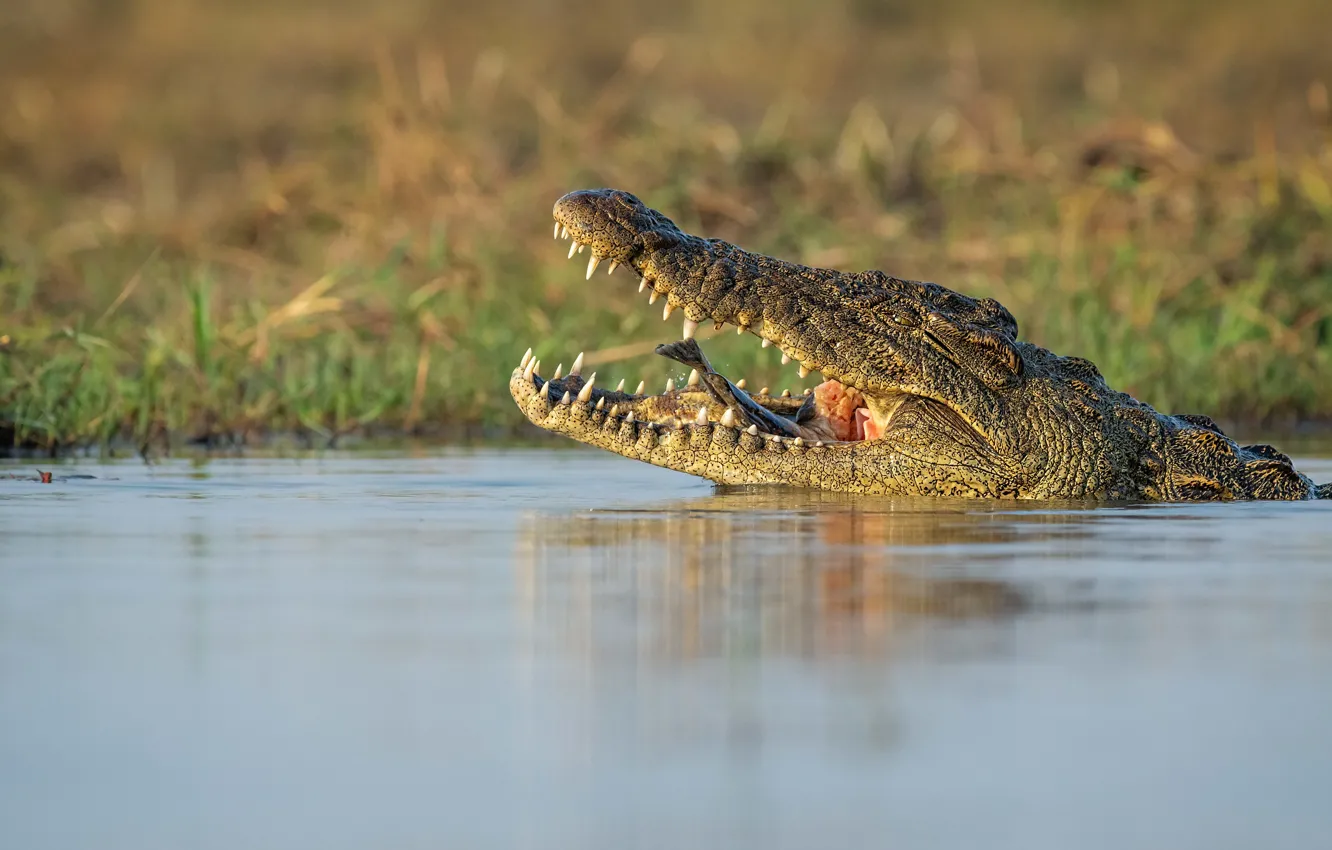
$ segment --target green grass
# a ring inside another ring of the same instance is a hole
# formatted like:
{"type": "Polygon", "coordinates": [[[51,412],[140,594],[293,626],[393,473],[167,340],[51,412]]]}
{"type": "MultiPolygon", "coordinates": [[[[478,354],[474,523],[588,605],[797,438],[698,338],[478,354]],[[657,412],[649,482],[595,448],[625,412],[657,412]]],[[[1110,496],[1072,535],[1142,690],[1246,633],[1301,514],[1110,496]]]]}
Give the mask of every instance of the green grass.
{"type": "MultiPolygon", "coordinates": [[[[691,230],[803,263],[886,270],[1000,300],[1016,315],[1025,339],[1095,361],[1111,383],[1163,409],[1253,424],[1332,418],[1332,140],[1314,26],[1264,38],[1258,22],[1215,16],[1203,41],[1178,47],[1190,79],[1135,87],[1108,103],[1104,80],[1051,93],[1048,81],[1067,73],[1067,34],[1040,3],[988,34],[975,50],[999,80],[974,79],[958,93],[921,95],[909,80],[965,77],[971,65],[938,65],[937,23],[922,11],[910,26],[873,28],[849,16],[798,57],[802,91],[827,91],[813,100],[770,91],[789,62],[744,63],[748,41],[673,37],[586,48],[585,62],[555,74],[539,60],[559,45],[538,23],[501,31],[508,65],[483,52],[467,63],[432,50],[453,36],[392,17],[412,0],[387,4],[379,49],[352,23],[307,52],[342,69],[328,78],[260,74],[302,44],[302,5],[272,14],[292,27],[238,32],[222,6],[196,0],[174,25],[195,34],[197,53],[186,63],[153,33],[164,19],[147,13],[105,36],[107,57],[95,78],[42,52],[0,52],[0,77],[16,81],[13,101],[0,106],[0,227],[0,447],[57,450],[122,442],[149,453],[192,439],[231,446],[285,433],[321,446],[353,433],[440,434],[464,425],[509,431],[522,421],[506,390],[509,372],[529,345],[548,370],[585,350],[601,381],[658,384],[681,373],[650,350],[679,333],[678,318],[663,326],[626,271],[588,281],[550,235],[550,203],[572,187],[615,185],[635,192],[691,230]],[[837,38],[894,46],[900,76],[852,77],[837,38]],[[1229,43],[1232,63],[1266,63],[1281,88],[1238,97],[1223,66],[1204,60],[1229,43]],[[225,95],[190,98],[198,81],[154,100],[125,95],[168,73],[216,74],[225,95]],[[709,85],[675,57],[714,56],[723,85],[709,85]],[[1230,130],[1179,141],[1175,132],[1221,123],[1230,130]]],[[[800,388],[796,373],[749,337],[702,333],[717,366],[755,386],[800,388]]],[[[1098,29],[1092,3],[1078,36],[1119,58],[1126,81],[1158,60],[1150,28],[1098,29]]],[[[1319,7],[1292,0],[1285,21],[1319,7]]],[[[962,1],[939,8],[983,15],[962,1]]]]}

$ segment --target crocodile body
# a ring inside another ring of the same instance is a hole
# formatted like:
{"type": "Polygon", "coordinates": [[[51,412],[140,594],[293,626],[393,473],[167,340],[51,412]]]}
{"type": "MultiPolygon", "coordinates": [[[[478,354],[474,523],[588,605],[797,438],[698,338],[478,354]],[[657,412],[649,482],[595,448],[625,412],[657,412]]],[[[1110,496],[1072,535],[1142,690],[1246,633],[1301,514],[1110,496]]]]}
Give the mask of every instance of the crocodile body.
{"type": "Polygon", "coordinates": [[[1114,500],[1332,499],[1332,485],[1316,486],[1270,445],[1238,446],[1204,415],[1166,415],[1108,386],[1091,361],[1058,355],[1018,338],[1017,321],[998,301],[968,297],[932,283],[900,279],[875,270],[852,273],[802,266],[745,251],[724,241],[692,236],[627,192],[603,189],[569,193],[554,205],[555,234],[591,252],[587,276],[602,262],[633,269],[652,301],[665,298],[665,313],[683,312],[685,340],[658,350],[694,368],[689,384],[655,395],[597,388],[576,362],[571,375],[543,378],[529,351],[510,379],[511,394],[528,419],[542,428],[636,459],[728,484],[778,484],[871,494],[1114,500]],[[712,370],[692,336],[702,322],[730,325],[760,338],[800,364],[801,373],[821,372],[826,380],[807,398],[783,398],[748,392],[712,370]]]}

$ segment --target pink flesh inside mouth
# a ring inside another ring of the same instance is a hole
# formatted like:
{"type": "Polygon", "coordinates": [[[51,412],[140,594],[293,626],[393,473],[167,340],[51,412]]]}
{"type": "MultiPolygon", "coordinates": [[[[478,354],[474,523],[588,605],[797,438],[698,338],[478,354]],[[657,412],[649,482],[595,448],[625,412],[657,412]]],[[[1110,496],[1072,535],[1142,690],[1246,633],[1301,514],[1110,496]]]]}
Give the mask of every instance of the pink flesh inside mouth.
{"type": "Polygon", "coordinates": [[[846,441],[861,441],[881,437],[884,430],[868,407],[862,393],[835,380],[827,380],[814,388],[816,418],[824,419],[835,439],[846,441]]]}

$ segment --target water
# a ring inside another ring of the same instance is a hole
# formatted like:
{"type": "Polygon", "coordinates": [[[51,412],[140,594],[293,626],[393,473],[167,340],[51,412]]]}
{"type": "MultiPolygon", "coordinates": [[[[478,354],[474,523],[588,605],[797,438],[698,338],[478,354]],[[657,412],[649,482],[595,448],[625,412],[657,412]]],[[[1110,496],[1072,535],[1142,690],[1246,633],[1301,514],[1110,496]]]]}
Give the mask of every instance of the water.
{"type": "MultiPolygon", "coordinates": [[[[702,481],[591,451],[524,451],[60,466],[53,484],[3,479],[33,465],[0,467],[0,848],[45,848],[684,848],[688,847],[1299,848],[1326,846],[1332,810],[1332,503],[1108,506],[863,499],[784,491],[717,492],[702,481]]],[[[1302,463],[1318,480],[1332,480],[1332,460],[1302,463]]]]}

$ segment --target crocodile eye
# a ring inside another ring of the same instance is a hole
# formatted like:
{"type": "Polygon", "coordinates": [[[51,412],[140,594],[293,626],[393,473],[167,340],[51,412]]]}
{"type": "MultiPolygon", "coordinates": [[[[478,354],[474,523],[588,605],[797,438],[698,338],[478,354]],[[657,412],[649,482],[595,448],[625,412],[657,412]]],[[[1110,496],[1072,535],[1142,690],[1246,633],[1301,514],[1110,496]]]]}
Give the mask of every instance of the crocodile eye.
{"type": "Polygon", "coordinates": [[[908,327],[914,327],[919,324],[914,318],[905,314],[893,311],[890,315],[893,322],[901,326],[908,327]]]}

